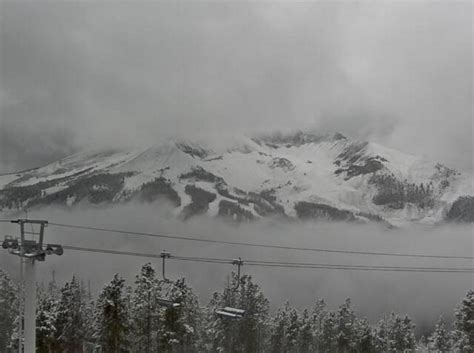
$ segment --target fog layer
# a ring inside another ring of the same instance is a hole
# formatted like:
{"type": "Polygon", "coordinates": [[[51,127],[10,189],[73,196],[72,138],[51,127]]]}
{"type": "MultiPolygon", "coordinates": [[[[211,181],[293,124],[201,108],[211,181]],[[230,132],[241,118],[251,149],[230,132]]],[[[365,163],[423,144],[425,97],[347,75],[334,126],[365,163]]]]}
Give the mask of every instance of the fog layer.
{"type": "MultiPolygon", "coordinates": [[[[350,296],[357,311],[372,321],[392,311],[409,313],[414,316],[418,324],[432,323],[441,314],[451,319],[453,308],[468,289],[474,287],[473,274],[379,272],[273,268],[245,266],[245,260],[260,260],[340,264],[437,267],[474,267],[472,260],[415,259],[378,256],[351,255],[254,248],[232,245],[222,245],[78,230],[49,226],[46,230],[46,242],[106,249],[156,253],[165,250],[176,256],[232,258],[240,257],[244,260],[243,273],[251,274],[270,300],[273,307],[281,305],[287,300],[298,307],[311,307],[317,298],[324,298],[333,308],[350,296]]],[[[55,222],[95,226],[134,231],[238,241],[243,241],[302,247],[345,249],[367,251],[473,256],[474,235],[472,226],[421,226],[390,230],[372,225],[334,224],[315,223],[289,224],[273,221],[234,226],[212,219],[200,218],[184,223],[179,221],[167,210],[156,206],[128,205],[105,209],[67,211],[52,209],[30,213],[30,218],[40,218],[55,222]]],[[[90,281],[95,294],[117,272],[132,281],[142,265],[150,260],[160,273],[160,260],[72,251],[66,251],[62,257],[49,256],[45,262],[37,264],[39,280],[49,281],[53,270],[60,281],[69,280],[73,274],[90,281]]],[[[197,263],[168,260],[167,275],[171,279],[183,276],[198,293],[202,302],[206,303],[211,293],[224,287],[233,267],[229,265],[197,263]]],[[[19,259],[3,250],[0,256],[0,267],[5,268],[15,277],[18,272],[19,259]]],[[[19,230],[16,225],[1,224],[1,234],[17,235],[19,230]]]]}

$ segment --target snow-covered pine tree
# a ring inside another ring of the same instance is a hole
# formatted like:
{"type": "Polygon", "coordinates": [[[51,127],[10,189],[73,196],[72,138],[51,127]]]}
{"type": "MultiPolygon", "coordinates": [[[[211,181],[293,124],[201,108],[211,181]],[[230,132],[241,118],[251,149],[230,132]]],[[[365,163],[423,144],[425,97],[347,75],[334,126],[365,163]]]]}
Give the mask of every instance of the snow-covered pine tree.
{"type": "Polygon", "coordinates": [[[200,332],[201,312],[199,306],[198,298],[190,287],[185,283],[185,279],[181,278],[173,282],[162,283],[165,298],[181,305],[177,308],[164,308],[160,326],[161,342],[160,346],[161,351],[178,352],[196,352],[200,341],[200,332]]]}
{"type": "Polygon", "coordinates": [[[271,320],[270,326],[269,349],[270,353],[283,353],[288,351],[288,331],[290,324],[290,313],[292,309],[289,303],[290,302],[286,302],[283,307],[279,308],[271,320]]]}
{"type": "Polygon", "coordinates": [[[311,320],[310,315],[306,308],[301,315],[301,326],[298,339],[298,353],[308,353],[313,351],[313,337],[312,333],[313,329],[311,320]]]}
{"type": "Polygon", "coordinates": [[[408,316],[400,317],[399,315],[392,312],[389,317],[380,321],[377,329],[376,342],[377,351],[388,352],[393,352],[393,353],[409,351],[410,352],[414,351],[416,342],[414,332],[414,325],[408,316]]]}
{"type": "Polygon", "coordinates": [[[130,330],[129,313],[129,290],[125,287],[125,283],[124,279],[115,274],[111,282],[105,285],[100,294],[96,304],[94,326],[94,336],[97,346],[102,352],[109,353],[115,353],[129,350],[129,339],[128,335],[130,330]]]}
{"type": "Polygon", "coordinates": [[[215,320],[215,311],[216,307],[213,303],[217,303],[217,299],[214,298],[220,294],[214,292],[209,304],[201,309],[201,315],[202,323],[201,321],[200,339],[198,344],[199,348],[199,352],[217,352],[218,342],[222,339],[221,326],[220,322],[215,320]]]}
{"type": "Polygon", "coordinates": [[[0,352],[6,352],[7,348],[10,344],[15,325],[16,318],[18,314],[18,304],[17,306],[18,291],[17,286],[13,282],[7,273],[0,269],[0,352]]]}
{"type": "Polygon", "coordinates": [[[247,275],[241,276],[240,280],[234,272],[231,281],[222,293],[214,293],[210,302],[210,306],[214,312],[218,308],[222,308],[227,306],[242,309],[246,311],[245,316],[238,320],[221,317],[214,313],[215,326],[213,324],[214,337],[211,346],[211,352],[241,353],[261,351],[264,340],[265,324],[267,319],[269,303],[267,299],[263,294],[259,286],[253,282],[251,276],[247,275]]]}
{"type": "Polygon", "coordinates": [[[55,323],[57,319],[57,311],[58,303],[57,298],[50,294],[49,290],[46,290],[41,286],[38,291],[38,300],[37,311],[36,328],[37,350],[38,353],[48,353],[61,351],[56,339],[56,330],[55,323]]]}
{"type": "Polygon", "coordinates": [[[81,310],[83,325],[83,332],[84,336],[83,345],[83,353],[90,353],[94,352],[94,340],[93,336],[94,332],[94,319],[95,305],[90,288],[90,284],[86,285],[82,280],[80,285],[81,297],[81,310]]]}
{"type": "Polygon", "coordinates": [[[427,353],[429,352],[428,343],[429,343],[427,338],[425,337],[427,336],[422,335],[418,341],[416,347],[416,352],[419,353],[427,353]]]}
{"type": "Polygon", "coordinates": [[[322,322],[321,341],[317,343],[319,343],[319,352],[335,352],[337,346],[336,315],[334,312],[327,312],[322,322]]]}
{"type": "Polygon", "coordinates": [[[354,351],[357,344],[357,319],[355,314],[351,308],[351,304],[350,299],[346,299],[344,304],[340,305],[336,313],[335,322],[335,330],[337,346],[337,352],[342,353],[350,352],[354,351]]]}
{"type": "Polygon", "coordinates": [[[384,318],[379,321],[375,330],[374,343],[377,352],[382,351],[387,348],[389,344],[388,342],[389,338],[388,325],[386,321],[386,318],[384,318]]]}
{"type": "Polygon", "coordinates": [[[403,337],[403,343],[404,349],[405,351],[410,350],[414,351],[416,344],[415,329],[415,325],[412,320],[408,315],[405,315],[403,319],[402,329],[403,337]]]}
{"type": "Polygon", "coordinates": [[[455,311],[455,327],[456,347],[463,353],[470,353],[474,352],[474,290],[469,290],[466,295],[461,302],[457,307],[455,311]]]}
{"type": "Polygon", "coordinates": [[[445,323],[442,317],[440,317],[437,322],[434,330],[432,334],[428,339],[428,346],[430,350],[435,352],[444,353],[451,352],[452,350],[450,332],[445,328],[445,323]]]}
{"type": "Polygon", "coordinates": [[[158,333],[160,325],[160,308],[156,299],[161,297],[161,287],[155,271],[150,263],[143,265],[140,272],[135,279],[135,287],[132,294],[130,314],[131,316],[131,341],[134,351],[139,352],[152,352],[157,351],[159,342],[158,333]]]}
{"type": "Polygon", "coordinates": [[[357,323],[357,332],[356,347],[355,351],[357,352],[372,353],[376,353],[374,338],[374,331],[367,319],[359,319],[357,323]]]}
{"type": "Polygon", "coordinates": [[[85,315],[84,311],[86,304],[84,301],[84,294],[81,288],[80,282],[73,276],[71,281],[66,283],[60,291],[60,298],[57,307],[57,311],[55,323],[57,344],[61,347],[61,351],[71,353],[82,352],[86,339],[86,333],[87,329],[85,323],[85,315]]]}
{"type": "Polygon", "coordinates": [[[290,352],[297,352],[298,346],[298,342],[301,326],[298,313],[296,309],[292,307],[289,312],[289,319],[287,331],[287,346],[288,344],[287,350],[290,352]]]}
{"type": "Polygon", "coordinates": [[[316,352],[323,352],[324,332],[325,321],[328,315],[326,308],[326,304],[324,300],[321,299],[316,301],[312,313],[311,321],[312,325],[313,347],[316,352]]]}

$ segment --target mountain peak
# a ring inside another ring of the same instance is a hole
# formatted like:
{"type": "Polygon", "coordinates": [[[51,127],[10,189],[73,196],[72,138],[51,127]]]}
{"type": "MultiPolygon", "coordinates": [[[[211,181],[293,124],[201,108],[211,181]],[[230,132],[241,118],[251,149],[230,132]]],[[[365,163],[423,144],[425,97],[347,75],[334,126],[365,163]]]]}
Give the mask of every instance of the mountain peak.
{"type": "MultiPolygon", "coordinates": [[[[328,134],[315,131],[295,131],[290,133],[276,133],[251,137],[240,135],[211,139],[165,140],[146,148],[78,153],[41,168],[0,177],[0,212],[57,204],[67,207],[86,202],[103,205],[134,200],[141,202],[158,202],[164,198],[171,200],[171,205],[186,219],[196,214],[227,217],[237,220],[252,220],[270,216],[276,217],[324,220],[375,221],[396,224],[413,221],[434,223],[444,219],[453,203],[460,197],[473,195],[472,178],[418,156],[414,156],[373,143],[352,141],[339,133],[328,134]]],[[[465,215],[472,211],[472,201],[456,203],[457,210],[449,215],[463,215],[460,219],[471,219],[465,215]]]]}

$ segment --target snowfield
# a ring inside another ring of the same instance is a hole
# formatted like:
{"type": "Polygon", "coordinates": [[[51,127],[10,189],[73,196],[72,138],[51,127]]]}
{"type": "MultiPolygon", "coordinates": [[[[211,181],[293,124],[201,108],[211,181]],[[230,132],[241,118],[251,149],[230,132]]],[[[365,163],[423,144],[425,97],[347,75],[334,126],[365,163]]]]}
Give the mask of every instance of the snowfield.
{"type": "Polygon", "coordinates": [[[145,184],[159,180],[162,185],[155,191],[160,194],[163,187],[173,190],[179,200],[176,215],[194,202],[202,202],[196,194],[194,200],[185,186],[192,185],[216,197],[212,200],[197,207],[212,217],[222,213],[223,201],[235,203],[247,217],[256,219],[266,216],[261,210],[261,206],[281,210],[282,215],[301,218],[296,206],[302,203],[311,210],[300,209],[316,218],[320,216],[332,219],[331,210],[336,209],[351,212],[358,220],[378,217],[394,225],[402,225],[408,222],[436,223],[442,221],[451,206],[459,197],[474,195],[473,178],[419,156],[411,155],[373,143],[351,141],[339,134],[321,136],[299,132],[295,134],[258,137],[235,136],[225,144],[220,143],[170,140],[151,146],[124,151],[85,151],[65,158],[40,168],[20,173],[0,176],[0,198],[3,211],[59,202],[69,207],[87,197],[87,191],[100,195],[93,203],[120,202],[140,192],[145,184]],[[104,181],[104,177],[91,178],[99,175],[119,175],[116,181],[104,181]],[[108,193],[114,192],[109,201],[108,193]]]}

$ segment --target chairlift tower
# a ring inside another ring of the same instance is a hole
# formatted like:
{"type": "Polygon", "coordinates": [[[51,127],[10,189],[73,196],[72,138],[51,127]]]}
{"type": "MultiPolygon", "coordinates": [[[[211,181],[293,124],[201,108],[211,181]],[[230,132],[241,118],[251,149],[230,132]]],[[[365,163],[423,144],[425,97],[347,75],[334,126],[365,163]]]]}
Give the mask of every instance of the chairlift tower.
{"type": "MultiPolygon", "coordinates": [[[[45,261],[45,257],[52,254],[63,255],[63,249],[61,245],[55,244],[49,244],[43,247],[44,234],[44,230],[49,221],[42,220],[22,219],[10,221],[20,225],[20,238],[15,238],[7,235],[2,243],[2,248],[9,251],[11,254],[19,256],[22,264],[24,264],[22,276],[24,280],[24,288],[23,325],[20,319],[19,342],[19,353],[36,353],[36,347],[36,274],[35,261],[45,261]],[[25,231],[25,224],[40,225],[39,233],[25,231]],[[39,235],[38,240],[32,239],[26,239],[26,234],[39,235]]],[[[20,312],[20,318],[22,313],[20,312]]]]}

